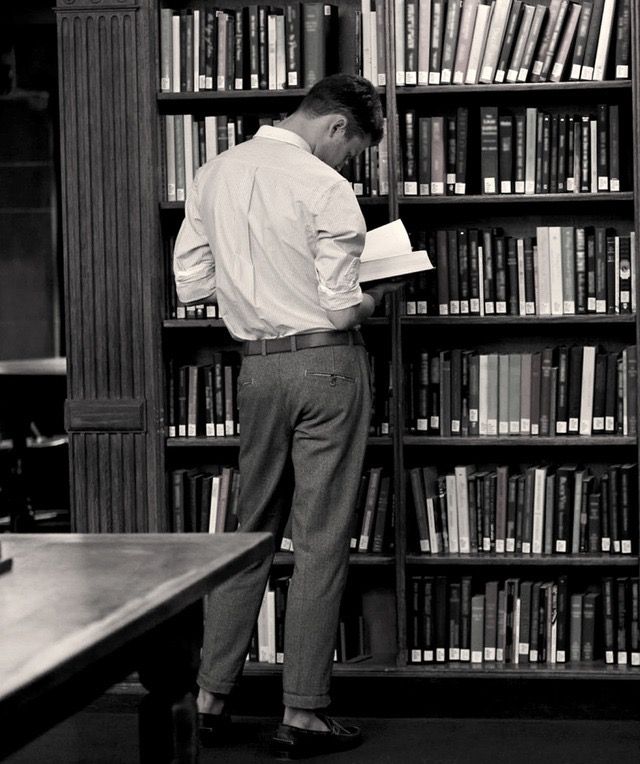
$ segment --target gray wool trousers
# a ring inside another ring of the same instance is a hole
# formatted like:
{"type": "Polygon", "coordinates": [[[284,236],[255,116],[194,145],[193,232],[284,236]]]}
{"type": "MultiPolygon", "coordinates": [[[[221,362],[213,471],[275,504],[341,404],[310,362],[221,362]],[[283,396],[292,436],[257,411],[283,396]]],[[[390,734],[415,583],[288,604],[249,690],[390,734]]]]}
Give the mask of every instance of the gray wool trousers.
{"type": "MultiPolygon", "coordinates": [[[[285,654],[283,672],[283,703],[288,706],[309,709],[325,708],[330,702],[329,689],[341,599],[347,577],[352,516],[367,443],[371,406],[370,372],[365,348],[357,344],[304,349],[293,352],[244,356],[238,382],[240,437],[239,467],[240,471],[239,532],[264,531],[274,533],[277,547],[291,510],[294,566],[288,592],[285,625],[285,654]]],[[[239,681],[269,574],[271,559],[266,559],[220,585],[209,595],[202,656],[198,683],[204,690],[226,696],[239,681]]]]}

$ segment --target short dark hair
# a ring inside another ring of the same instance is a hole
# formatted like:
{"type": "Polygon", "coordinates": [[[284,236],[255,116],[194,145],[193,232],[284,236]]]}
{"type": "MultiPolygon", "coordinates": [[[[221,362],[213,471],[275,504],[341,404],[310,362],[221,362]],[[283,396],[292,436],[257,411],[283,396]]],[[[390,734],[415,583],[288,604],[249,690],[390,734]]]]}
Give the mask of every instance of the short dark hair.
{"type": "Polygon", "coordinates": [[[335,74],[326,77],[314,84],[301,102],[299,109],[307,115],[318,116],[335,113],[344,115],[348,121],[346,134],[349,139],[357,134],[370,137],[372,145],[378,144],[383,136],[383,116],[381,100],[373,84],[363,77],[349,74],[335,74]]]}

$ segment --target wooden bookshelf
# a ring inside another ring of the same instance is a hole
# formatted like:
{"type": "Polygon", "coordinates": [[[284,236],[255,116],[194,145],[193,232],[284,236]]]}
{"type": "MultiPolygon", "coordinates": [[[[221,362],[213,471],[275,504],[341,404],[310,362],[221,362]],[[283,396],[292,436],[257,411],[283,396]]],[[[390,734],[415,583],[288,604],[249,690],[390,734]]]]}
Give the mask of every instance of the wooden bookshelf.
{"type": "MultiPolygon", "coordinates": [[[[162,117],[173,113],[234,114],[291,110],[303,94],[303,90],[158,93],[159,7],[171,5],[153,0],[57,0],[60,75],[63,223],[66,252],[67,355],[73,528],[80,532],[162,532],[170,529],[166,477],[171,465],[214,460],[238,447],[239,438],[167,438],[164,366],[175,348],[210,341],[199,331],[224,328],[220,319],[180,320],[167,318],[163,292],[167,282],[162,254],[184,211],[184,202],[164,202],[162,117]]],[[[494,221],[565,216],[599,226],[623,220],[627,227],[639,231],[640,84],[638,62],[640,27],[636,4],[632,2],[631,37],[633,52],[632,79],[619,81],[395,87],[395,38],[387,34],[388,84],[383,92],[388,123],[390,195],[359,199],[370,224],[404,216],[413,227],[464,226],[469,221],[494,221]],[[624,101],[630,116],[628,186],[621,192],[410,197],[400,195],[395,180],[401,178],[397,114],[410,106],[433,114],[462,105],[511,104],[588,105],[624,101]]],[[[383,574],[393,583],[396,654],[387,660],[335,666],[336,674],[348,676],[427,678],[513,678],[638,679],[640,670],[599,664],[514,667],[506,665],[408,665],[407,604],[407,571],[472,567],[479,571],[521,567],[549,578],[562,568],[585,569],[597,581],[606,569],[638,575],[637,536],[633,555],[520,558],[411,555],[411,500],[404,467],[415,460],[464,463],[479,460],[487,447],[501,459],[561,461],[563,450],[588,462],[591,453],[612,460],[638,461],[638,439],[623,436],[557,437],[442,438],[408,434],[403,429],[406,406],[402,358],[418,330],[438,327],[428,342],[450,345],[455,331],[477,328],[493,340],[526,348],[530,326],[546,337],[571,337],[588,331],[601,342],[637,341],[639,329],[637,316],[483,317],[403,316],[395,299],[390,318],[374,319],[370,350],[390,343],[392,368],[391,435],[370,438],[370,450],[390,468],[394,479],[395,523],[393,555],[351,555],[352,569],[366,568],[365,576],[383,574]]],[[[279,667],[248,664],[247,672],[267,676],[279,673],[279,667]]],[[[393,3],[386,3],[386,28],[394,28],[393,3]]],[[[286,570],[291,558],[279,553],[275,563],[286,570]]]]}
{"type": "Polygon", "coordinates": [[[407,554],[406,559],[407,565],[415,566],[438,567],[443,566],[450,567],[547,567],[551,568],[578,567],[601,568],[626,568],[632,570],[638,567],[638,555],[601,555],[589,554],[563,555],[559,554],[555,555],[511,553],[500,554],[492,553],[481,554],[443,554],[429,555],[407,554]]]}
{"type": "Polygon", "coordinates": [[[557,326],[580,326],[584,324],[590,326],[615,325],[635,328],[636,320],[635,315],[585,314],[583,315],[544,316],[515,316],[509,315],[475,316],[462,315],[445,317],[439,316],[415,315],[403,315],[400,320],[402,324],[408,327],[415,326],[463,327],[484,326],[506,327],[517,326],[529,326],[534,325],[542,331],[546,328],[552,331],[557,326]]]}

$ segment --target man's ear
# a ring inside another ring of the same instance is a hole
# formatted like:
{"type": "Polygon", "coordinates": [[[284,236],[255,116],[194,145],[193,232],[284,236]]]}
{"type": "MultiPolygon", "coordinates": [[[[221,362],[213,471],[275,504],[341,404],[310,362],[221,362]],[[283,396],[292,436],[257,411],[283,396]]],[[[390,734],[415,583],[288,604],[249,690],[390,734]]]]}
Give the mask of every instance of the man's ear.
{"type": "Polygon", "coordinates": [[[343,115],[337,115],[331,122],[330,136],[333,137],[337,134],[341,132],[345,132],[347,127],[347,118],[343,115]]]}

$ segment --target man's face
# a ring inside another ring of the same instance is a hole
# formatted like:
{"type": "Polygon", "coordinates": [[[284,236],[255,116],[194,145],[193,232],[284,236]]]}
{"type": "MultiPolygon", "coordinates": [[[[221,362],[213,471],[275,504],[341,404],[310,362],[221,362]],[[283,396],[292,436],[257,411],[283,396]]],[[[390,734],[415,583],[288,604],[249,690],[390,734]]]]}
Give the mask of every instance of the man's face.
{"type": "Polygon", "coordinates": [[[339,125],[333,125],[325,138],[316,148],[315,154],[320,159],[338,171],[339,171],[345,163],[362,152],[366,148],[370,145],[368,137],[364,136],[355,135],[350,138],[346,138],[346,127],[339,125]]]}

